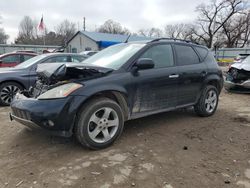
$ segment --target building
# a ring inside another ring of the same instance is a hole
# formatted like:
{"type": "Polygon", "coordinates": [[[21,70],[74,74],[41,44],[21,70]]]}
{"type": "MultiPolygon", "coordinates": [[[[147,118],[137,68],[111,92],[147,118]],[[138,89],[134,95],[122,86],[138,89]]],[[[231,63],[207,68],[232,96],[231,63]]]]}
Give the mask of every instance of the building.
{"type": "Polygon", "coordinates": [[[43,53],[44,50],[52,50],[60,48],[60,46],[41,45],[28,45],[12,44],[0,44],[0,54],[8,53],[10,52],[22,50],[28,50],[33,51],[39,54],[43,53]]]}
{"type": "MultiPolygon", "coordinates": [[[[128,36],[129,35],[113,34],[94,32],[82,31],[78,31],[67,43],[66,51],[69,52],[77,53],[88,50],[92,50],[97,51],[112,45],[124,42],[127,40],[128,36]]],[[[128,41],[132,41],[149,40],[150,38],[138,36],[130,36],[128,41]]]]}

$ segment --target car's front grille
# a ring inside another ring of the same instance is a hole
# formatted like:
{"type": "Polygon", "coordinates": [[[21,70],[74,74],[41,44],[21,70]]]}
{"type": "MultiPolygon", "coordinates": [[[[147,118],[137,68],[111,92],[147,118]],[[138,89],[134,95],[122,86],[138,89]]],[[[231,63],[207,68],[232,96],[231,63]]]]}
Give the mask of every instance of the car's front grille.
{"type": "Polygon", "coordinates": [[[30,120],[30,113],[26,111],[15,108],[12,107],[12,114],[17,117],[20,118],[28,120],[30,120]]]}

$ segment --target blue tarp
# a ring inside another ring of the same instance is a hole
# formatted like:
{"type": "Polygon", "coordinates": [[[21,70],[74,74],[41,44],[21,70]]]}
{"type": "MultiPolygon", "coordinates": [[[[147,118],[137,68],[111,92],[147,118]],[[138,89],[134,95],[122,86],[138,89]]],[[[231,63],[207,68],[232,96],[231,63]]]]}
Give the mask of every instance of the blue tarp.
{"type": "Polygon", "coordinates": [[[110,46],[113,45],[120,43],[122,42],[107,41],[99,41],[98,43],[100,48],[105,48],[110,46]]]}

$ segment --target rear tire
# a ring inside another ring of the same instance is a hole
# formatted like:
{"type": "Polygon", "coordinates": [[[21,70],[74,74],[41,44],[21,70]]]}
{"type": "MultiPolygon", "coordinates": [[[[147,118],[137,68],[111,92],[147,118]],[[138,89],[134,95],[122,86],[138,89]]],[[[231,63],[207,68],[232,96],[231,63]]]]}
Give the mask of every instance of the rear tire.
{"type": "Polygon", "coordinates": [[[203,90],[199,100],[195,106],[194,105],[194,109],[196,113],[196,114],[202,117],[206,117],[210,116],[214,114],[217,108],[218,104],[218,91],[216,87],[211,85],[207,85],[203,90]]]}
{"type": "Polygon", "coordinates": [[[75,135],[78,141],[84,146],[91,149],[102,149],[107,147],[111,145],[121,134],[123,130],[124,124],[124,117],[123,112],[120,106],[114,101],[107,98],[98,98],[88,101],[83,107],[80,111],[78,115],[77,121],[75,127],[75,135]]]}
{"type": "Polygon", "coordinates": [[[7,106],[9,106],[13,99],[13,98],[17,92],[18,92],[24,89],[21,85],[15,82],[5,82],[0,85],[0,105],[7,106]]]}

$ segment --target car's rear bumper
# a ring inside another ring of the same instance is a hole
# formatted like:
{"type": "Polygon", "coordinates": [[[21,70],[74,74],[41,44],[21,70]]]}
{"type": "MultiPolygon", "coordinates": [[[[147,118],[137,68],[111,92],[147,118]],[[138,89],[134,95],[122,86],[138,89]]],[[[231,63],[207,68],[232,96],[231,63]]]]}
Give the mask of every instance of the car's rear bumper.
{"type": "Polygon", "coordinates": [[[69,96],[69,97],[61,99],[42,100],[32,99],[24,97],[20,99],[15,99],[11,104],[11,108],[10,119],[18,122],[22,124],[31,129],[37,129],[37,128],[45,130],[49,132],[53,135],[56,135],[66,137],[70,137],[73,133],[73,129],[75,122],[77,112],[80,107],[82,103],[86,98],[85,96],[69,96]]]}

